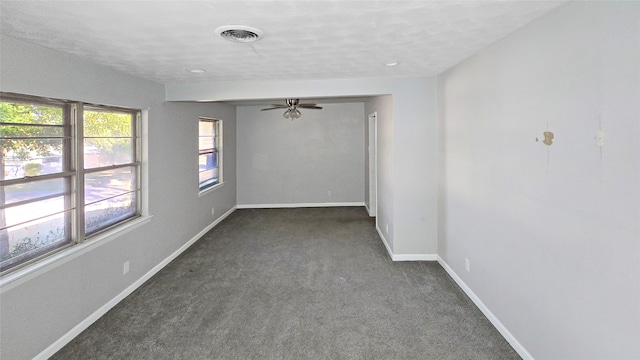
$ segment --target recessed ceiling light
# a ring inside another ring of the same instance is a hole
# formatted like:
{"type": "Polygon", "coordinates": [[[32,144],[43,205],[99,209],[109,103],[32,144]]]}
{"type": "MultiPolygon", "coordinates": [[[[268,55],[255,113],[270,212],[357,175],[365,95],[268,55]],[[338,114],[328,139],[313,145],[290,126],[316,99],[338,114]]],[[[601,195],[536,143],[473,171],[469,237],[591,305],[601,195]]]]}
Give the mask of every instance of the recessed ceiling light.
{"type": "Polygon", "coordinates": [[[191,70],[187,70],[192,73],[197,74],[205,73],[205,70],[203,69],[189,69],[191,70]]]}
{"type": "Polygon", "coordinates": [[[386,62],[384,65],[388,67],[393,67],[398,65],[400,63],[396,61],[392,61],[390,62],[386,62]]]}
{"type": "Polygon", "coordinates": [[[253,42],[257,41],[261,39],[263,35],[263,31],[256,28],[251,27],[242,25],[227,25],[225,26],[218,27],[215,31],[216,34],[226,40],[234,42],[247,43],[253,42]]]}

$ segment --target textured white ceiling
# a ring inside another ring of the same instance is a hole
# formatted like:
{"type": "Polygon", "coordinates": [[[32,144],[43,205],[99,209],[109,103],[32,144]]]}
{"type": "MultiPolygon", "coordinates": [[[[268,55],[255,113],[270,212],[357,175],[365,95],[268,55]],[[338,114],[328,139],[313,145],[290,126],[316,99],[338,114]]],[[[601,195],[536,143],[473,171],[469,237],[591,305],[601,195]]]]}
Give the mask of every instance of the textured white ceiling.
{"type": "Polygon", "coordinates": [[[264,1],[16,1],[1,0],[0,5],[0,31],[6,35],[82,57],[140,77],[163,83],[174,83],[228,80],[271,80],[403,77],[436,75],[561,4],[563,1],[264,1]],[[214,34],[215,28],[229,24],[241,24],[256,27],[264,31],[264,39],[251,44],[225,42],[214,34]],[[389,61],[397,61],[401,64],[390,69],[382,64],[389,61]],[[186,70],[197,68],[206,70],[205,74],[192,74],[186,70]]]}

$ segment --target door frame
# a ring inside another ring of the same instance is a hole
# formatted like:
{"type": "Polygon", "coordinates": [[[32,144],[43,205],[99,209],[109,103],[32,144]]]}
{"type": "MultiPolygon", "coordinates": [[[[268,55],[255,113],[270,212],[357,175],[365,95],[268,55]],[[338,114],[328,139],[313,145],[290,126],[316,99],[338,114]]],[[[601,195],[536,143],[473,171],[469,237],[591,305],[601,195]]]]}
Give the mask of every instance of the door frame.
{"type": "Polygon", "coordinates": [[[370,217],[375,217],[377,214],[377,205],[378,201],[377,190],[377,118],[377,112],[368,115],[368,122],[369,136],[368,143],[369,165],[369,189],[366,190],[369,192],[369,206],[368,208],[370,217]]]}

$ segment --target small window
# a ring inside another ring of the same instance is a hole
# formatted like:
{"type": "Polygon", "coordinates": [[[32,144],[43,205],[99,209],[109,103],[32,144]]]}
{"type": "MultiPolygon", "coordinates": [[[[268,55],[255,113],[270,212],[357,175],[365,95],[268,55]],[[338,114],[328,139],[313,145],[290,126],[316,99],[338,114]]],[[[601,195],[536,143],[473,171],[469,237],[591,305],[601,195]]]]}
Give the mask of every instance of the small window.
{"type": "Polygon", "coordinates": [[[138,135],[139,131],[140,111],[3,93],[0,100],[0,236],[0,273],[20,267],[36,261],[64,248],[79,244],[97,233],[139,216],[141,212],[140,185],[141,161],[138,135]]]}
{"type": "Polygon", "coordinates": [[[208,118],[199,118],[199,189],[203,190],[222,182],[222,121],[208,118]]]}

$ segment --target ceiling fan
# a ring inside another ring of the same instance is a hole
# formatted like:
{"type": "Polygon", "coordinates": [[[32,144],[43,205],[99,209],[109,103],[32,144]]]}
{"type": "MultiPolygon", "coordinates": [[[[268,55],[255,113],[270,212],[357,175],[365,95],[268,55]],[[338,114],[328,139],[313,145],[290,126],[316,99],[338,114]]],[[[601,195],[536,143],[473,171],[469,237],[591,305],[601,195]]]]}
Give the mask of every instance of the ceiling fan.
{"type": "Polygon", "coordinates": [[[310,109],[321,109],[323,108],[313,103],[299,103],[299,99],[285,99],[285,104],[271,104],[272,107],[263,109],[260,111],[279,109],[287,109],[283,114],[284,118],[289,118],[293,120],[301,117],[301,113],[297,108],[310,109]]]}

